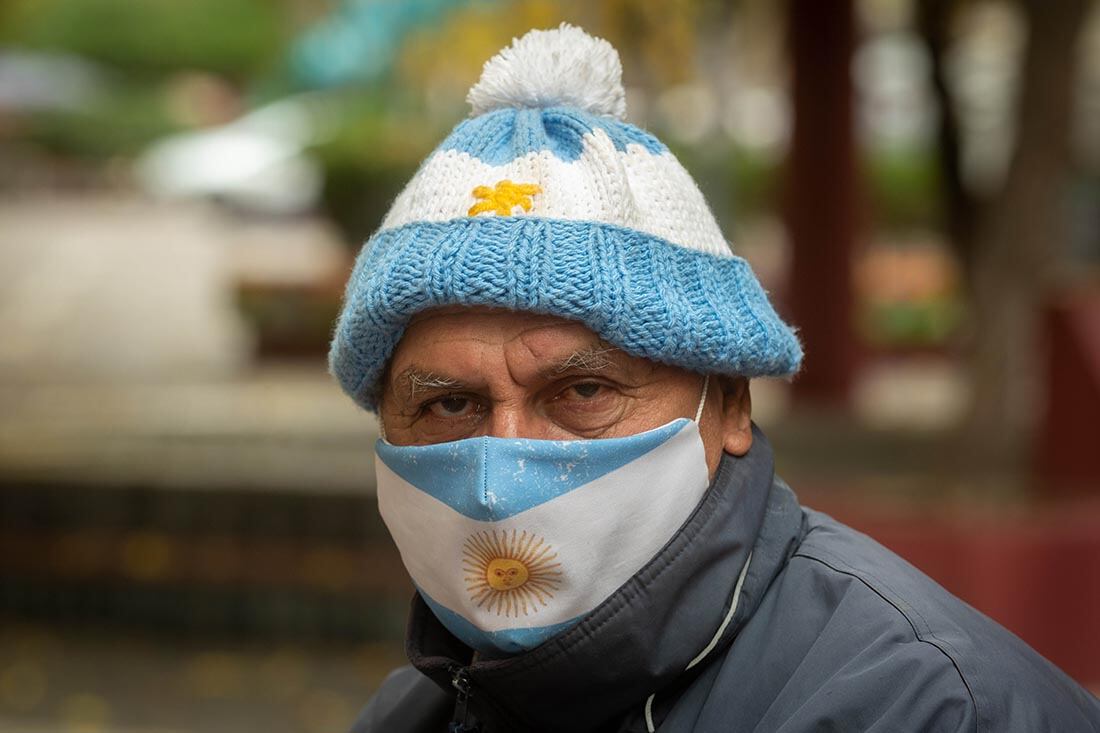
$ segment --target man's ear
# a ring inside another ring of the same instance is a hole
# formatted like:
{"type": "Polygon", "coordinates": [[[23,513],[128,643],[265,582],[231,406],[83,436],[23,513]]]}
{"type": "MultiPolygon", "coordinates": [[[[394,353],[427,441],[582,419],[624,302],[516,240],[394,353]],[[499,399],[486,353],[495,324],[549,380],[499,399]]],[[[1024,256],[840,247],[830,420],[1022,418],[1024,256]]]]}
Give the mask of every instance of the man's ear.
{"type": "Polygon", "coordinates": [[[723,448],[726,452],[736,456],[744,456],[752,446],[751,411],[751,400],[748,378],[741,377],[720,376],[718,380],[721,399],[723,442],[723,448]]]}

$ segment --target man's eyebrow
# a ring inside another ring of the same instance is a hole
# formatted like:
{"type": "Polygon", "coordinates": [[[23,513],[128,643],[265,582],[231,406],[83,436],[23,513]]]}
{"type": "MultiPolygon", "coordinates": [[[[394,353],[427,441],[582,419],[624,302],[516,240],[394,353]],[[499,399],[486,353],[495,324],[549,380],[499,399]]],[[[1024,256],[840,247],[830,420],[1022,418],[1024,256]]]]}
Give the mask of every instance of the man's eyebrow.
{"type": "Polygon", "coordinates": [[[405,369],[394,377],[392,384],[393,390],[396,394],[400,390],[404,392],[408,399],[414,399],[417,393],[434,389],[463,389],[467,386],[456,379],[413,365],[405,369]]]}
{"type": "MultiPolygon", "coordinates": [[[[619,348],[602,341],[573,351],[566,357],[551,364],[541,371],[547,375],[556,375],[568,372],[586,372],[595,373],[616,365],[616,361],[611,356],[622,352],[619,348]]],[[[437,389],[463,390],[469,388],[466,384],[455,378],[411,364],[392,379],[391,386],[392,392],[411,400],[419,393],[437,389]]]]}
{"type": "Polygon", "coordinates": [[[559,361],[546,371],[555,374],[560,374],[567,371],[597,372],[612,366],[616,363],[609,355],[620,352],[618,348],[604,342],[576,350],[566,358],[559,361]]]}

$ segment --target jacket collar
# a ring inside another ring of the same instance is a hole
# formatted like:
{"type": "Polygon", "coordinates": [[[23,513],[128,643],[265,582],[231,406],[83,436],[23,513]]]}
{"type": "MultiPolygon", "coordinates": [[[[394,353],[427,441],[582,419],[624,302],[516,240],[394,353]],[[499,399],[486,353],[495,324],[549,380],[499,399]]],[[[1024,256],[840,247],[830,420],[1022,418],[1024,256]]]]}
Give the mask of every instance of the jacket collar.
{"type": "Polygon", "coordinates": [[[504,659],[471,661],[472,651],[446,630],[418,595],[414,597],[405,650],[414,666],[451,694],[454,673],[461,668],[470,684],[469,711],[484,723],[496,722],[503,730],[592,730],[642,704],[648,695],[683,681],[685,671],[700,655],[708,660],[720,655],[758,604],[761,595],[784,564],[801,532],[801,511],[789,489],[774,479],[772,450],[762,432],[753,425],[753,446],[743,458],[724,454],[714,479],[697,508],[676,534],[648,564],[580,622],[531,651],[504,659]],[[731,615],[729,606],[751,552],[735,610],[731,615]]]}

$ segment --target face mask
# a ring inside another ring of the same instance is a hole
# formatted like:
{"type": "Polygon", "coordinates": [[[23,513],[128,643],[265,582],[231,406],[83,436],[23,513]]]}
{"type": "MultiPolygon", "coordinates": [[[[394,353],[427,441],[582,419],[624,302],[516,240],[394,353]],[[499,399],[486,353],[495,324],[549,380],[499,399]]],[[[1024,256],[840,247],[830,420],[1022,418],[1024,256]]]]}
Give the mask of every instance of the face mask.
{"type": "Polygon", "coordinates": [[[651,430],[623,438],[562,441],[481,437],[424,446],[395,446],[382,439],[375,445],[379,509],[418,591],[442,624],[465,644],[491,657],[529,650],[579,621],[637,572],[667,543],[699,503],[710,482],[699,426],[708,383],[706,379],[695,419],[680,418],[651,430]]]}

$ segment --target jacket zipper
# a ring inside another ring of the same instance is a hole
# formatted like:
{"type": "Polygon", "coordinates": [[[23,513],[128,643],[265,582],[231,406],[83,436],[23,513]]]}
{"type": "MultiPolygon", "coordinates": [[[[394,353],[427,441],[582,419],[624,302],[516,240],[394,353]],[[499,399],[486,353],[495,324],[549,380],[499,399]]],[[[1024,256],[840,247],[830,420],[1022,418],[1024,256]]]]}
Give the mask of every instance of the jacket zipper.
{"type": "Polygon", "coordinates": [[[479,730],[477,725],[470,726],[468,722],[468,702],[472,694],[472,686],[466,668],[456,665],[452,665],[448,668],[452,676],[451,683],[456,691],[456,698],[455,707],[451,722],[448,727],[448,733],[475,733],[479,730]]]}

